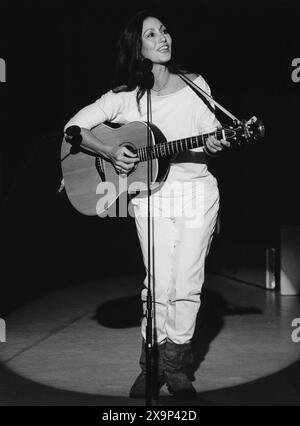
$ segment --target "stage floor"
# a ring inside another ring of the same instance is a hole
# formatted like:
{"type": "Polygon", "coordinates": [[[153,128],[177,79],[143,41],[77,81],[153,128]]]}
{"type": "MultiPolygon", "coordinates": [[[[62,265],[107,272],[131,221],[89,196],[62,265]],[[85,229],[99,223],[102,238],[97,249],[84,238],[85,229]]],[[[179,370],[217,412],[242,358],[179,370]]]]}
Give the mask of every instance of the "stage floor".
{"type": "MultiPolygon", "coordinates": [[[[139,293],[143,276],[125,276],[84,283],[68,287],[36,300],[13,312],[6,318],[7,328],[7,343],[0,343],[0,405],[145,405],[145,400],[133,400],[128,398],[129,389],[139,371],[138,361],[141,343],[139,324],[141,311],[139,293]]],[[[162,389],[158,405],[300,405],[300,343],[293,343],[291,336],[293,329],[291,325],[293,319],[300,316],[300,297],[286,297],[215,275],[207,275],[202,305],[199,313],[193,345],[196,371],[194,385],[198,394],[197,402],[175,401],[168,393],[166,387],[162,389]]]]}

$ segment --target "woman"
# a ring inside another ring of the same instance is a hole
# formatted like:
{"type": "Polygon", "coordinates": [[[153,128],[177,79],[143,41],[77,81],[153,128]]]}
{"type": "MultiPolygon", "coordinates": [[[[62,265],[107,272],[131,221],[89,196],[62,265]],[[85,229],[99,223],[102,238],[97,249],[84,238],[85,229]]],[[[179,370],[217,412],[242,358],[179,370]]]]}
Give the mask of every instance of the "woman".
{"type": "MultiPolygon", "coordinates": [[[[151,206],[153,214],[152,230],[154,235],[154,253],[152,258],[155,274],[150,274],[155,296],[154,311],[154,336],[158,351],[158,388],[166,383],[170,392],[176,397],[193,398],[196,393],[188,374],[192,362],[191,341],[195,327],[197,313],[199,309],[201,289],[204,279],[204,265],[216,223],[219,204],[219,198],[216,180],[208,171],[206,163],[206,154],[215,154],[222,150],[224,146],[229,146],[228,142],[210,137],[204,150],[199,148],[175,155],[172,159],[169,173],[165,183],[160,190],[151,196],[151,206]]],[[[94,103],[82,109],[65,126],[76,125],[81,126],[82,144],[112,161],[118,173],[128,173],[140,159],[126,148],[111,148],[94,136],[89,129],[105,121],[122,124],[133,121],[147,121],[147,101],[142,79],[140,65],[145,58],[150,59],[153,64],[154,83],[151,91],[152,121],[164,134],[167,140],[171,140],[193,136],[215,130],[220,125],[210,107],[201,100],[180,77],[180,72],[186,75],[209,94],[210,90],[204,79],[199,75],[180,71],[172,58],[172,38],[159,16],[143,10],[133,17],[124,29],[118,44],[118,58],[115,89],[106,93],[94,103]]],[[[133,201],[137,229],[146,268],[148,272],[147,235],[147,200],[136,197],[133,201]]],[[[140,364],[142,370],[130,390],[130,397],[144,397],[146,392],[145,381],[145,349],[143,343],[140,364]]],[[[145,309],[146,291],[148,280],[146,276],[142,297],[145,309]]],[[[145,317],[142,322],[142,335],[145,340],[145,317]]]]}

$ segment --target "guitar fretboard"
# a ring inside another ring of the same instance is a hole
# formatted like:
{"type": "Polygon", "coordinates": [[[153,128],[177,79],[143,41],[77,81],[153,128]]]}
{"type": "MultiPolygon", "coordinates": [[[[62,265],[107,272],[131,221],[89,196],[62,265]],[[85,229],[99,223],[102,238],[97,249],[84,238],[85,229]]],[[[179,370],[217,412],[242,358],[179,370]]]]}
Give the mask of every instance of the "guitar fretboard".
{"type": "Polygon", "coordinates": [[[141,161],[147,161],[148,158],[152,159],[159,158],[167,156],[171,156],[178,153],[183,151],[200,147],[204,146],[206,140],[209,136],[213,136],[219,139],[225,138],[229,139],[235,136],[236,132],[231,129],[219,129],[213,132],[192,137],[166,142],[161,143],[147,147],[147,146],[140,148],[135,151],[141,161]]]}

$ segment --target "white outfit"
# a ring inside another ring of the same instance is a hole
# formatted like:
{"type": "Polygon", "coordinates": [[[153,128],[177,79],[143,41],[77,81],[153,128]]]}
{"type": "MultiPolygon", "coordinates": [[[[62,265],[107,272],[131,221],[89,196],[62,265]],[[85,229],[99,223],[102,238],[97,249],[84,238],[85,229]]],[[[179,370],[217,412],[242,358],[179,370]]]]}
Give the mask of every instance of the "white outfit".
{"type": "MultiPolygon", "coordinates": [[[[204,266],[216,223],[219,205],[219,196],[216,179],[209,173],[206,163],[206,156],[201,147],[175,155],[172,159],[168,176],[165,183],[160,190],[151,196],[151,207],[153,218],[151,224],[151,233],[153,237],[154,254],[151,252],[152,266],[151,280],[155,302],[154,317],[154,325],[157,342],[160,343],[167,338],[178,344],[188,343],[193,336],[200,299],[201,290],[204,280],[204,266]]],[[[152,108],[152,121],[163,133],[168,141],[194,136],[215,130],[219,123],[209,108],[189,87],[185,87],[171,94],[160,96],[152,94],[151,98],[152,108]]],[[[109,91],[94,103],[82,109],[65,126],[76,125],[89,129],[105,121],[123,124],[134,121],[147,121],[145,94],[141,100],[141,113],[137,110],[136,91],[115,93],[109,91]]],[[[132,202],[134,206],[136,224],[146,269],[148,271],[147,203],[147,199],[134,198],[132,202]]],[[[210,90],[203,77],[199,76],[193,81],[209,94],[210,90]]],[[[141,297],[145,303],[148,280],[146,276],[141,297]]],[[[142,334],[145,339],[145,320],[142,320],[142,334]]]]}

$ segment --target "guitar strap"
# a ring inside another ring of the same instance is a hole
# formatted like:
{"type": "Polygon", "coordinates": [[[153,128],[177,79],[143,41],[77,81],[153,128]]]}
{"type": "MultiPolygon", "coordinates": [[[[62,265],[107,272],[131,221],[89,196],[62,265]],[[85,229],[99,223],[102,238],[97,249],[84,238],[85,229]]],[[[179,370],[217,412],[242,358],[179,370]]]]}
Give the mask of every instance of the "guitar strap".
{"type": "Polygon", "coordinates": [[[183,74],[178,74],[181,79],[186,82],[186,83],[204,102],[213,113],[215,111],[214,110],[211,104],[218,108],[226,115],[230,118],[236,123],[240,124],[242,122],[241,121],[216,101],[207,93],[201,88],[197,85],[185,75],[183,74]]]}

